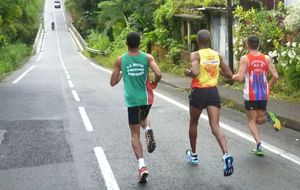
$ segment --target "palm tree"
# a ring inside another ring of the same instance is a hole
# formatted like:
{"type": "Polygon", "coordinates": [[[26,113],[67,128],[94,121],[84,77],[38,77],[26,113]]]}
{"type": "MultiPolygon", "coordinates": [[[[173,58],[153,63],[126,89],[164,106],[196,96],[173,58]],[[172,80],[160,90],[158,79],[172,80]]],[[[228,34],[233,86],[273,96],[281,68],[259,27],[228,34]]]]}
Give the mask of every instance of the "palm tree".
{"type": "Polygon", "coordinates": [[[129,8],[125,5],[129,3],[125,1],[127,0],[106,0],[99,3],[98,6],[101,10],[98,19],[99,17],[100,23],[106,24],[105,25],[105,30],[107,30],[112,27],[112,26],[118,22],[124,22],[127,28],[128,26],[129,28],[129,23],[127,13],[128,9],[129,8]]]}

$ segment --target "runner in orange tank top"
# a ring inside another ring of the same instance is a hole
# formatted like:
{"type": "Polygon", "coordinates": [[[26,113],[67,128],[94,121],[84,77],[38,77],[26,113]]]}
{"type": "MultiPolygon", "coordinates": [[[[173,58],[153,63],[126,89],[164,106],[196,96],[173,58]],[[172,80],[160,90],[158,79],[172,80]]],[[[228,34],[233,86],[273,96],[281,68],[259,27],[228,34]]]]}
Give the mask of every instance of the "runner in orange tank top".
{"type": "Polygon", "coordinates": [[[196,147],[197,133],[198,121],[203,109],[207,110],[209,121],[212,131],[218,142],[223,154],[222,161],[223,159],[224,165],[223,172],[225,176],[230,176],[233,172],[233,158],[228,152],[225,136],[219,125],[220,111],[220,98],[217,87],[217,83],[219,75],[219,70],[221,69],[223,74],[228,78],[232,78],[232,73],[228,65],[224,63],[224,59],[219,54],[219,53],[209,48],[210,40],[210,32],[206,30],[200,30],[197,34],[197,40],[199,51],[191,53],[190,57],[192,66],[191,69],[185,69],[185,75],[192,78],[192,91],[190,97],[190,119],[189,136],[191,149],[186,150],[186,156],[189,162],[193,164],[198,164],[198,157],[196,153],[196,147]]]}

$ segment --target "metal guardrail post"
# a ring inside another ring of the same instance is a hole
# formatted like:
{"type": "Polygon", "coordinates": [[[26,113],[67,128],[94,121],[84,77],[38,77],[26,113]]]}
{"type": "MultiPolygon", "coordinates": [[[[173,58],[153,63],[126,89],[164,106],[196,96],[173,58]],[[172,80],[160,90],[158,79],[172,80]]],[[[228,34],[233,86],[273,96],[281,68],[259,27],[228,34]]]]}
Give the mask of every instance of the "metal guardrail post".
{"type": "Polygon", "coordinates": [[[105,53],[99,50],[93,49],[88,47],[86,42],[77,30],[73,25],[74,24],[70,23],[69,27],[72,32],[73,32],[75,36],[78,40],[83,48],[85,50],[91,53],[102,55],[106,54],[105,53]]]}

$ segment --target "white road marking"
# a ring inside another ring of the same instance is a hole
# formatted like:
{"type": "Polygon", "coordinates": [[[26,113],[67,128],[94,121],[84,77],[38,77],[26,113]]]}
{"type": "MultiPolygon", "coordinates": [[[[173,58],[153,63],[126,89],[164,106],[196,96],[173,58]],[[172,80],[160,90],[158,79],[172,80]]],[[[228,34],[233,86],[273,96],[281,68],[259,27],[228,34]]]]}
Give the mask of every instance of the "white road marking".
{"type": "Polygon", "coordinates": [[[68,83],[70,88],[74,88],[74,85],[72,81],[70,80],[68,80],[68,83]]]}
{"type": "Polygon", "coordinates": [[[105,184],[107,188],[107,190],[120,190],[120,189],[115,178],[109,163],[107,159],[103,149],[100,147],[95,147],[94,150],[94,152],[96,156],[98,163],[99,166],[102,173],[103,179],[104,177],[105,184]]]}
{"type": "Polygon", "coordinates": [[[88,60],[80,51],[79,53],[80,55],[83,59],[88,60]]]}
{"type": "Polygon", "coordinates": [[[36,61],[37,62],[39,62],[43,54],[44,53],[40,53],[36,61]]]}
{"type": "Polygon", "coordinates": [[[43,51],[45,43],[45,36],[44,36],[42,41],[42,45],[40,51],[43,51]]]}
{"type": "Polygon", "coordinates": [[[100,70],[104,71],[108,73],[112,73],[112,71],[108,69],[102,67],[92,62],[90,62],[90,66],[91,65],[96,68],[100,70]]]}
{"type": "Polygon", "coordinates": [[[63,12],[63,17],[65,23],[66,21],[66,19],[64,11],[63,12]]]}
{"type": "MultiPolygon", "coordinates": [[[[300,159],[299,157],[284,150],[270,144],[264,141],[262,141],[263,147],[271,152],[275,154],[277,154],[284,158],[293,162],[299,165],[300,165],[300,159]]],[[[255,142],[252,137],[252,136],[244,132],[237,129],[222,122],[220,122],[220,127],[221,127],[227,130],[232,133],[233,133],[240,137],[245,139],[253,143],[255,143],[255,142]]],[[[154,94],[164,100],[186,111],[189,111],[189,107],[174,100],[162,94],[155,91],[154,94]]],[[[108,69],[106,69],[91,62],[90,64],[94,67],[100,70],[104,71],[108,73],[112,73],[112,71],[108,69]]],[[[201,114],[201,118],[205,120],[208,120],[208,116],[204,114],[201,114]]]]}
{"type": "Polygon", "coordinates": [[[75,90],[72,90],[72,93],[74,98],[76,102],[79,102],[80,100],[79,96],[75,90]]]}
{"type": "Polygon", "coordinates": [[[85,127],[88,132],[93,132],[93,130],[94,130],[90,120],[84,107],[78,107],[81,117],[85,127]]]}
{"type": "Polygon", "coordinates": [[[30,67],[30,68],[25,71],[25,72],[12,82],[14,84],[18,83],[22,78],[26,76],[26,74],[27,74],[37,66],[33,65],[30,67]]]}
{"type": "Polygon", "coordinates": [[[66,74],[66,77],[69,81],[71,78],[69,74],[66,74]]]}
{"type": "MultiPolygon", "coordinates": [[[[286,151],[276,147],[262,140],[263,148],[281,156],[282,157],[287,159],[299,165],[300,165],[300,158],[286,151]]],[[[220,122],[220,127],[221,127],[237,135],[238,136],[243,138],[253,143],[255,143],[255,142],[252,136],[246,133],[228,125],[222,122],[220,122]]],[[[189,107],[174,100],[168,97],[157,92],[154,92],[155,95],[176,106],[186,111],[189,111],[189,107]]],[[[208,120],[208,116],[204,114],[201,114],[201,118],[205,120],[208,120]]]]}

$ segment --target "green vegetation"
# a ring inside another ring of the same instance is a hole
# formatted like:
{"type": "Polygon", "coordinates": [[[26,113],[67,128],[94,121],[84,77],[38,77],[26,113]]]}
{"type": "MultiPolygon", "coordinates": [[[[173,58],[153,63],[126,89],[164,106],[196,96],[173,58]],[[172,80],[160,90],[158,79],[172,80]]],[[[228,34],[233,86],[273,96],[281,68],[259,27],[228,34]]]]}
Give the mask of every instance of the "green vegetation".
{"type": "Polygon", "coordinates": [[[237,60],[247,52],[246,44],[245,40],[248,35],[253,34],[260,37],[260,50],[272,57],[280,76],[280,81],[276,84],[272,90],[274,98],[282,99],[294,102],[300,102],[300,90],[299,92],[300,84],[300,43],[299,45],[300,18],[298,14],[300,9],[300,4],[298,4],[289,11],[280,3],[276,11],[268,11],[263,9],[259,11],[252,9],[246,11],[241,7],[237,7],[234,13],[234,15],[238,22],[236,27],[234,28],[235,42],[234,46],[235,48],[235,55],[237,60]]]}
{"type": "Polygon", "coordinates": [[[29,55],[31,51],[31,46],[34,40],[37,31],[39,26],[39,17],[42,0],[31,0],[29,4],[26,0],[2,0],[0,6],[0,75],[11,71],[15,69],[19,66],[23,59],[29,55]]]}
{"type": "MultiPolygon", "coordinates": [[[[151,53],[156,59],[162,71],[174,73],[183,76],[182,70],[189,66],[187,53],[190,47],[187,47],[187,37],[182,38],[181,27],[181,20],[175,17],[176,14],[191,14],[202,16],[204,13],[189,9],[190,8],[205,6],[213,6],[226,7],[227,0],[115,0],[94,0],[90,1],[72,0],[68,0],[67,5],[75,21],[75,25],[87,40],[90,47],[104,51],[106,56],[93,55],[89,55],[105,66],[112,67],[116,57],[126,51],[125,40],[126,34],[130,31],[136,31],[142,34],[142,50],[151,53]]],[[[300,28],[300,16],[299,18],[300,3],[288,10],[284,7],[282,3],[277,6],[276,10],[265,10],[272,8],[272,4],[267,1],[233,0],[237,6],[234,15],[236,22],[234,28],[234,49],[236,60],[239,60],[240,56],[247,53],[245,41],[246,37],[251,34],[259,35],[261,42],[260,50],[273,58],[281,77],[279,82],[272,88],[275,98],[288,99],[295,102],[299,102],[300,72],[300,38],[299,34],[300,28]]],[[[205,22],[191,22],[193,28],[209,28],[205,22]]],[[[233,88],[240,88],[241,84],[233,84],[233,88]]],[[[195,43],[195,35],[192,35],[192,43],[195,43]]]]}

